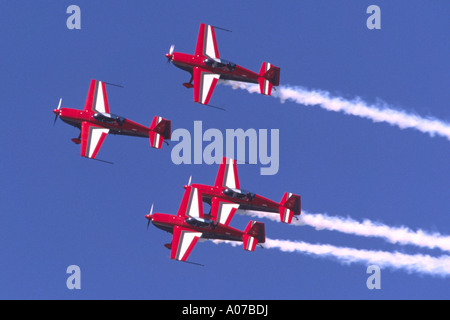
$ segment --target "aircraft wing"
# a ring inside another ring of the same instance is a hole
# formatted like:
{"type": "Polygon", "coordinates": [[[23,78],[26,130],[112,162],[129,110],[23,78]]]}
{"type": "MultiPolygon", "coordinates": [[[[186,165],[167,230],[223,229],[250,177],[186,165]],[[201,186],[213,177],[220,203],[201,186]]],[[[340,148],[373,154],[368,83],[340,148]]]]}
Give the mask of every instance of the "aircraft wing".
{"type": "Polygon", "coordinates": [[[214,27],[209,25],[201,24],[200,27],[195,53],[195,55],[200,55],[206,57],[215,58],[220,59],[219,55],[216,39],[214,27]]]}
{"type": "Polygon", "coordinates": [[[194,88],[194,101],[198,103],[208,105],[209,101],[211,97],[218,80],[221,76],[218,74],[212,73],[196,66],[193,70],[194,88]]]}
{"type": "Polygon", "coordinates": [[[187,217],[186,218],[190,217],[198,219],[203,219],[204,217],[203,209],[202,198],[201,194],[198,189],[191,186],[186,188],[177,216],[187,217]]]}
{"type": "Polygon", "coordinates": [[[110,130],[87,122],[82,122],[81,129],[81,156],[89,158],[95,159],[100,148],[110,130]]]}
{"type": "Polygon", "coordinates": [[[214,197],[213,197],[211,201],[211,215],[213,220],[217,222],[228,226],[232,219],[236,211],[239,207],[239,204],[234,203],[214,197]]]}
{"type": "Polygon", "coordinates": [[[91,80],[91,82],[86,101],[84,111],[89,111],[105,113],[110,113],[108,101],[107,96],[105,83],[95,80],[91,80]]]}
{"type": "Polygon", "coordinates": [[[183,261],[186,261],[189,255],[192,251],[198,240],[202,235],[202,233],[178,226],[174,226],[173,237],[171,247],[171,259],[183,261]]]}
{"type": "Polygon", "coordinates": [[[215,187],[226,187],[231,188],[240,189],[236,160],[232,159],[223,157],[222,162],[221,162],[215,183],[215,187]]]}

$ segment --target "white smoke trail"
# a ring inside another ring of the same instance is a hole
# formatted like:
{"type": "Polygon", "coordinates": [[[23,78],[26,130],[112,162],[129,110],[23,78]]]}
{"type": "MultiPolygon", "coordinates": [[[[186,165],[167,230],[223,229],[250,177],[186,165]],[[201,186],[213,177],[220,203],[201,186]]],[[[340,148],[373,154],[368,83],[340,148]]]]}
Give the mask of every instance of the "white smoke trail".
{"type": "Polygon", "coordinates": [[[382,267],[405,270],[409,272],[414,272],[433,275],[450,276],[450,256],[432,257],[428,255],[423,255],[419,254],[413,255],[409,255],[397,252],[374,251],[332,246],[332,245],[311,244],[304,242],[296,242],[284,240],[278,240],[266,239],[265,248],[276,248],[285,252],[293,252],[295,251],[307,254],[329,257],[333,257],[344,263],[354,263],[375,264],[382,267]]]}
{"type": "MultiPolygon", "coordinates": [[[[408,128],[415,129],[421,132],[426,133],[433,137],[437,135],[444,137],[450,140],[450,123],[445,122],[430,117],[424,118],[417,115],[407,113],[403,111],[393,109],[385,104],[369,105],[359,98],[350,101],[340,97],[332,97],[329,92],[318,90],[308,90],[304,88],[296,86],[281,86],[271,95],[280,99],[282,103],[288,100],[294,101],[296,103],[308,106],[318,106],[329,111],[342,112],[346,114],[360,117],[370,119],[375,122],[384,122],[402,129],[408,128]]],[[[231,86],[235,89],[239,88],[247,91],[251,93],[259,93],[259,86],[254,84],[224,81],[223,83],[231,86]]]]}
{"type": "MultiPolygon", "coordinates": [[[[338,247],[324,244],[312,244],[304,242],[291,241],[287,240],[267,239],[263,248],[272,249],[278,249],[284,252],[297,252],[320,257],[334,258],[345,264],[359,263],[370,265],[374,264],[382,268],[389,268],[399,270],[404,270],[410,273],[414,272],[422,274],[426,274],[446,277],[450,275],[450,256],[432,257],[433,256],[418,254],[414,255],[410,255],[397,252],[373,251],[342,247],[338,247]]],[[[217,240],[213,243],[228,243],[234,246],[239,243],[217,240]]]]}
{"type": "MultiPolygon", "coordinates": [[[[362,223],[349,218],[337,217],[331,217],[324,214],[313,214],[303,211],[297,222],[294,218],[291,225],[298,226],[310,226],[318,230],[325,230],[336,231],[348,234],[367,237],[379,237],[390,243],[402,245],[414,245],[419,247],[433,249],[438,248],[444,251],[450,251],[450,236],[445,236],[438,233],[431,234],[421,230],[414,231],[406,227],[391,227],[380,223],[376,223],[366,219],[362,223]]],[[[281,222],[278,214],[256,211],[245,211],[239,210],[238,212],[242,214],[247,214],[254,217],[269,219],[273,221],[281,222]]]]}

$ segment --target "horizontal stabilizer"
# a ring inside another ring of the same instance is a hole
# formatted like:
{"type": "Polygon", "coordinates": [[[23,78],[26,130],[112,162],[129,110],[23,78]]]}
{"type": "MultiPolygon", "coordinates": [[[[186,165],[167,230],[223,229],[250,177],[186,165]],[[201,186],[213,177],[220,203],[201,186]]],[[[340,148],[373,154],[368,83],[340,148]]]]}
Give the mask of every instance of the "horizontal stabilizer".
{"type": "Polygon", "coordinates": [[[258,243],[264,243],[265,241],[265,227],[263,223],[250,221],[246,228],[244,232],[243,238],[243,242],[244,250],[249,251],[254,251],[258,243]]]}
{"type": "Polygon", "coordinates": [[[272,87],[274,86],[278,86],[279,85],[280,77],[280,68],[274,66],[269,63],[263,62],[259,75],[260,76],[258,80],[260,86],[260,90],[261,94],[270,96],[272,91],[272,87]]]}
{"type": "Polygon", "coordinates": [[[294,215],[300,215],[301,213],[301,198],[299,195],[295,195],[291,193],[285,193],[280,203],[279,210],[280,216],[280,220],[284,223],[290,224],[294,215]]]}
{"type": "Polygon", "coordinates": [[[162,147],[162,142],[163,144],[164,139],[171,139],[171,122],[161,117],[155,116],[150,127],[149,135],[151,147],[159,149],[162,147]]]}

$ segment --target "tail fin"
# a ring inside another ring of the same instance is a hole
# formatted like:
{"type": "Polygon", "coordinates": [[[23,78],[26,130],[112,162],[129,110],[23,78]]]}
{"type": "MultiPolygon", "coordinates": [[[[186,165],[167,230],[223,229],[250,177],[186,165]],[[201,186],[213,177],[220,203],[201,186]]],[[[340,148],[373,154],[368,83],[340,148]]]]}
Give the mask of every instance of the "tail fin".
{"type": "Polygon", "coordinates": [[[151,124],[149,134],[150,141],[151,147],[159,149],[162,147],[162,142],[163,144],[164,139],[171,139],[171,122],[161,117],[155,116],[151,124]]]}
{"type": "Polygon", "coordinates": [[[250,251],[254,251],[257,244],[260,243],[264,243],[265,241],[265,226],[263,223],[250,221],[245,230],[244,231],[243,240],[244,250],[250,251]]]}
{"type": "Polygon", "coordinates": [[[301,213],[301,197],[298,195],[294,195],[291,193],[285,193],[280,203],[279,209],[280,217],[281,221],[284,223],[290,224],[294,215],[300,215],[301,213]]]}
{"type": "Polygon", "coordinates": [[[269,63],[263,62],[259,75],[260,76],[258,80],[260,86],[260,90],[261,94],[266,95],[271,95],[272,88],[273,86],[277,86],[279,85],[280,77],[280,68],[274,66],[269,63]]]}

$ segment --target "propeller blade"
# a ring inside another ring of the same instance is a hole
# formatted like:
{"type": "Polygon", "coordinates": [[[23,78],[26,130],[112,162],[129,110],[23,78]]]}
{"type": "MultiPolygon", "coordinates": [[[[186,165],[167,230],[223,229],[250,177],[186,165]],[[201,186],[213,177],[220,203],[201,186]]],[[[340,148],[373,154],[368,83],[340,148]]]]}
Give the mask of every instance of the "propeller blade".
{"type": "Polygon", "coordinates": [[[188,186],[190,186],[192,181],[192,175],[191,175],[188,182],[188,186]]]}
{"type": "Polygon", "coordinates": [[[149,218],[148,217],[147,229],[148,231],[151,221],[152,221],[151,217],[153,213],[153,210],[154,204],[152,204],[150,212],[148,216],[149,218]]]}
{"type": "MultiPolygon", "coordinates": [[[[55,125],[58,117],[59,113],[54,111],[56,115],[55,116],[53,124],[53,126],[55,125]]],[[[56,110],[58,110],[58,112],[61,108],[62,103],[62,99],[61,97],[58,105],[58,106],[56,110]]]]}
{"type": "Polygon", "coordinates": [[[166,54],[167,60],[167,62],[169,65],[172,59],[175,46],[176,45],[171,45],[170,50],[169,48],[169,52],[170,53],[166,54]]]}

